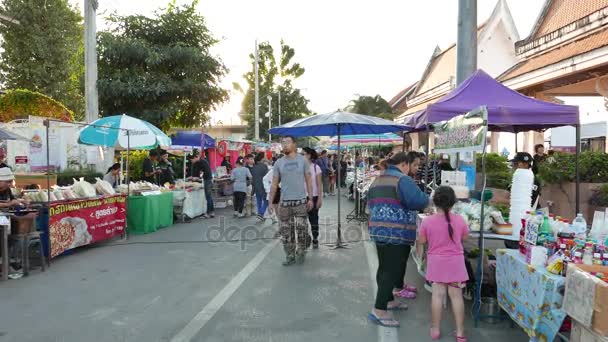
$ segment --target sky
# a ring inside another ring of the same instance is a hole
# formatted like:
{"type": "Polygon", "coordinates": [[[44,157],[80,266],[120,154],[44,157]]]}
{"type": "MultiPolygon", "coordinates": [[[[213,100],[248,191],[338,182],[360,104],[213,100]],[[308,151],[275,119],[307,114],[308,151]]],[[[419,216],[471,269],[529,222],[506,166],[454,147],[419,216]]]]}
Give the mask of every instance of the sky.
{"type": "MultiPolygon", "coordinates": [[[[388,101],[399,91],[419,79],[436,46],[446,48],[456,41],[458,0],[309,0],[305,1],[285,0],[199,0],[198,10],[207,20],[208,27],[220,41],[211,51],[221,58],[230,71],[222,83],[225,88],[231,90],[233,81],[245,86],[242,76],[250,67],[248,55],[253,52],[255,40],[268,41],[277,47],[281,39],[295,49],[295,60],[305,68],[306,72],[296,83],[310,101],[309,107],[315,112],[323,113],[342,108],[358,95],[381,95],[388,101]]],[[[99,0],[98,29],[104,29],[103,15],[116,10],[120,14],[152,14],[156,9],[166,6],[169,0],[99,0]]],[[[525,38],[535,22],[545,0],[507,0],[521,38],[525,38]]],[[[243,95],[233,92],[230,101],[212,114],[212,125],[221,120],[224,124],[237,123],[243,95]]],[[[496,4],[496,0],[478,0],[478,23],[488,18],[496,4]]],[[[189,3],[189,0],[176,0],[178,4],[189,3]]],[[[74,0],[82,7],[83,0],[74,0]]]]}

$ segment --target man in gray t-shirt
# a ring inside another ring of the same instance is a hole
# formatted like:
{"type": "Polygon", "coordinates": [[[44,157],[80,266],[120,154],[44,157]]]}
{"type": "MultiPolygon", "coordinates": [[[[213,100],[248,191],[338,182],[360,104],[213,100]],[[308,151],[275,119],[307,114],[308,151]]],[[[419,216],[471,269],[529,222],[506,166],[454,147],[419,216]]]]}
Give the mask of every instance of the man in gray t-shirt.
{"type": "Polygon", "coordinates": [[[282,145],[285,156],[277,161],[274,166],[269,202],[273,203],[279,183],[281,184],[281,193],[277,213],[280,223],[280,233],[286,256],[286,260],[282,265],[289,266],[297,262],[303,264],[305,256],[307,245],[310,240],[308,230],[307,213],[313,206],[312,198],[307,198],[307,193],[312,193],[312,185],[308,163],[304,157],[297,154],[297,148],[294,137],[287,136],[282,138],[282,145]],[[296,234],[297,236],[297,249],[296,246],[296,234]]]}
{"type": "Polygon", "coordinates": [[[309,165],[306,159],[301,155],[297,154],[292,158],[284,157],[278,160],[275,164],[275,177],[280,177],[281,187],[281,200],[293,201],[296,200],[302,200],[307,198],[306,185],[304,178],[309,171],[309,165]]]}

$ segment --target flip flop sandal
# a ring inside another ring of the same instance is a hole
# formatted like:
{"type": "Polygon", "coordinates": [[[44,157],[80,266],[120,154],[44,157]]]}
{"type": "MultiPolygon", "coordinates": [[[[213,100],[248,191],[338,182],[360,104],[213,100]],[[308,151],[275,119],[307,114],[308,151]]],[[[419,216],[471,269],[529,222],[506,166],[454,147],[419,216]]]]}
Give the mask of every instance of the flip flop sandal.
{"type": "Polygon", "coordinates": [[[396,296],[400,298],[411,299],[415,299],[417,296],[417,294],[406,289],[404,289],[393,294],[396,296]]]}
{"type": "Polygon", "coordinates": [[[393,306],[389,306],[387,307],[387,311],[404,311],[409,309],[408,305],[404,303],[400,303],[397,305],[393,306]]]}
{"type": "Polygon", "coordinates": [[[381,318],[377,317],[374,313],[370,312],[369,314],[368,312],[368,319],[374,323],[381,326],[395,328],[399,328],[400,326],[399,322],[395,320],[392,318],[381,318]]]}
{"type": "Polygon", "coordinates": [[[440,330],[438,329],[430,328],[430,336],[432,340],[439,340],[441,336],[440,330]]]}
{"type": "Polygon", "coordinates": [[[409,291],[412,292],[417,293],[417,287],[416,287],[413,285],[408,284],[404,284],[404,289],[409,291]]]}

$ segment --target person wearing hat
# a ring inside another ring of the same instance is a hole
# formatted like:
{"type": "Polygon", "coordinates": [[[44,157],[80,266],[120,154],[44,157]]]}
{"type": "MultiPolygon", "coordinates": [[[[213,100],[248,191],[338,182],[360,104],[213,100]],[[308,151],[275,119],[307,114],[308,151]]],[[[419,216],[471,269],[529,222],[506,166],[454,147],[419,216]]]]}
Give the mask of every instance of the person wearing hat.
{"type": "MultiPolygon", "coordinates": [[[[518,152],[515,156],[511,161],[513,164],[513,169],[529,169],[532,167],[534,159],[529,153],[525,152],[518,152]]],[[[540,183],[537,176],[534,174],[534,183],[532,195],[532,201],[531,206],[534,206],[537,201],[537,199],[540,195],[540,183]]]]}
{"type": "Polygon", "coordinates": [[[3,167],[5,168],[0,168],[0,208],[10,208],[18,206],[23,206],[29,203],[25,200],[15,198],[11,190],[15,178],[13,172],[7,167],[3,167]]]}

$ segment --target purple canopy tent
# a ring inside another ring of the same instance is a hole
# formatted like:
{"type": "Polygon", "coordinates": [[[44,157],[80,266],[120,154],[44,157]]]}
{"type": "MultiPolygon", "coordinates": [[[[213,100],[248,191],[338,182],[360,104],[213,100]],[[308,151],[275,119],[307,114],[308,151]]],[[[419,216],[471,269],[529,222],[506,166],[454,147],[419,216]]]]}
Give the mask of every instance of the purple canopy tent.
{"type": "Polygon", "coordinates": [[[488,113],[488,130],[517,133],[533,130],[540,131],[555,127],[566,126],[576,126],[576,185],[576,212],[580,210],[579,170],[580,134],[579,107],[575,106],[558,104],[535,99],[524,95],[507,87],[495,80],[481,69],[479,69],[456,88],[435,103],[431,104],[425,109],[416,113],[403,123],[414,128],[411,132],[432,131],[432,125],[470,111],[481,106],[486,106],[488,113]]]}
{"type": "MultiPolygon", "coordinates": [[[[478,70],[455,89],[435,103],[428,106],[425,110],[416,113],[403,124],[414,127],[414,131],[423,131],[430,132],[434,123],[448,120],[456,116],[483,106],[487,108],[488,115],[487,119],[488,131],[516,132],[516,142],[518,132],[534,130],[541,131],[552,127],[569,126],[576,126],[576,210],[578,214],[580,207],[580,176],[579,171],[580,133],[579,110],[577,106],[562,105],[543,101],[528,97],[513,90],[501,84],[482,70],[478,70]]],[[[481,258],[477,266],[477,290],[475,294],[475,326],[480,316],[480,291],[482,279],[481,258]]],[[[482,157],[482,171],[484,182],[481,193],[485,192],[485,157],[482,157]]],[[[480,232],[479,245],[479,250],[484,250],[483,228],[480,232]]],[[[483,194],[482,198],[481,226],[483,226],[483,194]]],[[[429,151],[427,142],[427,156],[429,151]]],[[[483,155],[485,156],[485,142],[483,155]]]]}
{"type": "Polygon", "coordinates": [[[429,105],[425,110],[416,113],[403,123],[416,129],[413,131],[425,131],[429,125],[450,119],[457,115],[468,112],[481,106],[486,106],[488,111],[488,129],[492,131],[517,132],[536,130],[542,130],[554,127],[579,125],[579,110],[577,106],[563,105],[535,99],[524,95],[505,86],[494,79],[482,70],[477,70],[474,74],[437,102],[429,105]]]}

